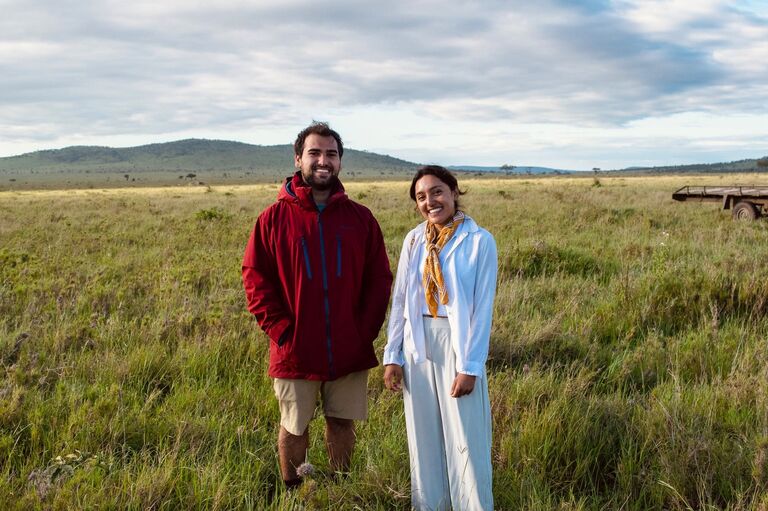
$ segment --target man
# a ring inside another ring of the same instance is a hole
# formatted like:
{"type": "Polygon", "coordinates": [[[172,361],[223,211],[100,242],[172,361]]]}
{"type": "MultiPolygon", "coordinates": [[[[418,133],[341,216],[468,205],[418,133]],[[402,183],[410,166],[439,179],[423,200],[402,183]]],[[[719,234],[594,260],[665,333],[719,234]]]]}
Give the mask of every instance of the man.
{"type": "Polygon", "coordinates": [[[294,145],[296,174],[286,179],[278,194],[277,202],[261,213],[257,220],[246,249],[242,269],[248,307],[270,339],[269,375],[273,378],[281,415],[278,450],[282,478],[289,489],[302,482],[295,469],[305,460],[308,444],[308,426],[313,414],[318,392],[322,398],[326,424],[325,437],[331,467],[334,471],[347,472],[355,442],[354,421],[367,418],[367,372],[378,364],[372,345],[383,322],[390,294],[392,277],[380,227],[369,210],[348,198],[339,179],[343,146],[340,136],[325,123],[314,123],[299,133],[294,145]]]}

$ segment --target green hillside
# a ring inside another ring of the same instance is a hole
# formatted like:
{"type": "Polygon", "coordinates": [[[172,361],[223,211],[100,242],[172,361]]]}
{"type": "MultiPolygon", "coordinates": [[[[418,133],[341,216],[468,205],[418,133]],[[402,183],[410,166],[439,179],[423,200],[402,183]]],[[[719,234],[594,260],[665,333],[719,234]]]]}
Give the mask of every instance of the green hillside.
{"type": "MultiPolygon", "coordinates": [[[[113,182],[138,182],[160,184],[179,179],[196,179],[211,182],[256,180],[260,181],[280,179],[292,171],[293,151],[291,144],[264,146],[231,141],[196,139],[124,148],[88,146],[75,146],[54,150],[44,150],[11,157],[0,158],[0,184],[7,185],[94,185],[103,186],[113,182]]],[[[376,177],[411,174],[416,164],[388,156],[345,148],[342,166],[346,177],[376,177]]]]}
{"type": "Polygon", "coordinates": [[[768,170],[768,156],[758,159],[746,159],[728,162],[705,164],[696,164],[669,166],[645,167],[633,167],[622,170],[627,171],[642,173],[714,173],[747,172],[759,170],[768,170]]]}

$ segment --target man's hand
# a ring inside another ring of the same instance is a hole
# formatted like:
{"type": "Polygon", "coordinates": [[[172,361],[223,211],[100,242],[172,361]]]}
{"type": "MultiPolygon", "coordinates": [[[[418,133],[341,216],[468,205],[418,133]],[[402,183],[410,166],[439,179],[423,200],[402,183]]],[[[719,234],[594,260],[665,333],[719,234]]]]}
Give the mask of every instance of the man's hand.
{"type": "Polygon", "coordinates": [[[383,376],[385,387],[394,392],[402,391],[403,370],[401,366],[396,364],[387,364],[384,369],[384,376],[383,376]]]}
{"type": "Polygon", "coordinates": [[[476,377],[474,376],[461,373],[458,373],[455,378],[451,388],[451,397],[458,398],[470,394],[474,389],[476,377]]]}

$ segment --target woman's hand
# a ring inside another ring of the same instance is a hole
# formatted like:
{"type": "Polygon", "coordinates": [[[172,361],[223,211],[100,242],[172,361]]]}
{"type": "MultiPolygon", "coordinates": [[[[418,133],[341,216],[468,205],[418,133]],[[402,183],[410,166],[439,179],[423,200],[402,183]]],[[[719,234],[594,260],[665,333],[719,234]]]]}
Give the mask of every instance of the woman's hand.
{"type": "Polygon", "coordinates": [[[458,373],[455,378],[451,388],[451,397],[458,398],[470,394],[474,389],[476,377],[474,376],[461,373],[458,373]]]}
{"type": "Polygon", "coordinates": [[[383,376],[385,387],[394,392],[402,391],[403,370],[401,366],[396,364],[387,364],[384,369],[384,376],[383,376]]]}

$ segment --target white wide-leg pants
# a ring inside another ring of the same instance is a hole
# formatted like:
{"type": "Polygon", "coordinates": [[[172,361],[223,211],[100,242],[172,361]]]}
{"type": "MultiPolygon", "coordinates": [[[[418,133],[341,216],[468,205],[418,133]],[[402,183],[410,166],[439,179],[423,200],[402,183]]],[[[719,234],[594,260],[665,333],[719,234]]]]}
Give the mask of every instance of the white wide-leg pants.
{"type": "Polygon", "coordinates": [[[450,327],[447,319],[424,317],[427,363],[415,364],[408,356],[404,368],[404,402],[411,470],[412,504],[415,510],[493,511],[491,452],[491,418],[486,375],[477,376],[473,393],[459,398],[450,397],[450,392],[456,373],[455,358],[450,340],[450,327]]]}

